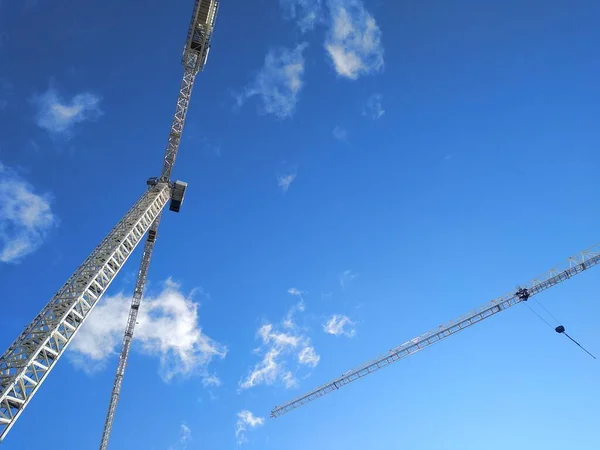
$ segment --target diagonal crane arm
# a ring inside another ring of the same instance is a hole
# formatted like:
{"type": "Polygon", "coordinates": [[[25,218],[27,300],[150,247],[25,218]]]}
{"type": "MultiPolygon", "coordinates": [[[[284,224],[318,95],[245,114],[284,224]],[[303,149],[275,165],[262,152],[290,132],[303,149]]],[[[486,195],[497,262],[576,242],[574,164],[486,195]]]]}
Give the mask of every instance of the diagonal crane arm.
{"type": "Polygon", "coordinates": [[[218,0],[195,0],[194,8],[185,46],[183,51],[182,62],[184,69],[184,74],[180,88],[164,160],[161,176],[162,181],[169,181],[179,148],[182,133],[196,75],[204,68],[209,54],[214,25],[219,5],[218,0]]]}
{"type": "MultiPolygon", "coordinates": [[[[178,153],[182,134],[194,84],[197,73],[203,69],[209,53],[212,34],[218,8],[218,0],[195,0],[194,8],[182,57],[184,72],[179,92],[164,159],[163,166],[159,180],[163,182],[170,182],[171,173],[178,153]]],[[[100,450],[107,450],[117,407],[138,314],[144,291],[149,268],[161,218],[160,214],[152,224],[147,237],[138,274],[122,343],[122,347],[116,372],[100,444],[100,450]]],[[[176,182],[173,188],[171,210],[179,211],[179,206],[173,207],[173,202],[182,203],[185,186],[180,191],[181,182],[176,182]],[[180,194],[182,198],[176,198],[180,194]]]]}
{"type": "Polygon", "coordinates": [[[42,384],[95,306],[106,291],[142,238],[170,199],[170,186],[166,183],[159,183],[147,190],[95,249],[7,350],[0,356],[0,442],[4,439],[42,384]]]}
{"type": "Polygon", "coordinates": [[[142,258],[138,274],[122,343],[122,347],[116,372],[100,444],[100,449],[105,450],[108,448],[112,427],[120,395],[121,388],[133,337],[134,328],[137,322],[137,318],[142,298],[154,246],[156,241],[158,228],[162,216],[162,212],[156,218],[152,224],[148,233],[143,251],[142,258]]]}
{"type": "Polygon", "coordinates": [[[532,281],[524,287],[520,288],[514,293],[510,293],[485,304],[469,313],[425,333],[393,349],[377,358],[347,372],[332,381],[321,386],[300,397],[275,408],[271,411],[271,418],[276,418],[301,406],[338,389],[369,374],[407,357],[425,348],[451,336],[467,328],[532,297],[551,287],[556,285],[600,263],[600,245],[597,245],[569,259],[559,267],[551,270],[532,281]]]}

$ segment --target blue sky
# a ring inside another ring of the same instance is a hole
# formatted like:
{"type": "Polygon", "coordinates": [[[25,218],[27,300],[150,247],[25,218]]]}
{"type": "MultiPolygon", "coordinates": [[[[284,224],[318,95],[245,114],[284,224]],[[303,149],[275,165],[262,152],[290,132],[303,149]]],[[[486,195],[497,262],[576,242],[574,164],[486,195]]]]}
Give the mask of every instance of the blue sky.
{"type": "MultiPolygon", "coordinates": [[[[599,364],[545,325],[522,304],[421,353],[276,420],[267,419],[271,408],[343,373],[350,368],[514,288],[598,240],[597,177],[600,162],[599,3],[594,1],[501,1],[262,0],[222,2],[207,68],[197,78],[174,177],[190,183],[181,213],[164,215],[111,442],[111,449],[262,449],[349,448],[431,450],[600,449],[599,364]]],[[[193,1],[31,0],[0,3],[0,343],[7,347],[145,189],[145,180],[159,172],[182,71],[180,59],[193,1]]],[[[99,442],[139,255],[134,255],[6,439],[3,448],[93,448],[99,442]]],[[[539,299],[582,344],[600,354],[598,276],[594,269],[540,295],[539,299]]]]}

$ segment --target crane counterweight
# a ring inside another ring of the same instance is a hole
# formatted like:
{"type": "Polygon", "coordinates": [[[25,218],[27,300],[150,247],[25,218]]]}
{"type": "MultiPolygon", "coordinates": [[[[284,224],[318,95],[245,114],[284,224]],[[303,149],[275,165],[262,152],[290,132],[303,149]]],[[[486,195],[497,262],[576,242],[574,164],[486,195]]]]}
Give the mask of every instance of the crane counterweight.
{"type": "Polygon", "coordinates": [[[172,188],[171,199],[169,207],[170,211],[179,212],[184,199],[185,193],[187,187],[187,183],[180,181],[175,181],[172,188]]]}

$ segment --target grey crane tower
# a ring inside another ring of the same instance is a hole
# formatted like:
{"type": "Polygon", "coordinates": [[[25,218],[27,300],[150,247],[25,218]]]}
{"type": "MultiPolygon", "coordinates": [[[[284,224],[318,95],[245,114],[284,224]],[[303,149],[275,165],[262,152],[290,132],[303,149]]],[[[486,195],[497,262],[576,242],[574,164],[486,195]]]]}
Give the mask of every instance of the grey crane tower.
{"type": "Polygon", "coordinates": [[[0,443],[4,439],[85,321],[142,239],[147,234],[128,319],[100,447],[106,450],[122,383],[137,316],[144,289],[149,266],[163,210],[168,202],[170,211],[180,212],[187,184],[180,181],[171,181],[171,175],[178,151],[185,120],[196,75],[204,68],[210,48],[214,24],[219,4],[219,0],[195,0],[193,13],[182,57],[184,72],[160,176],[147,180],[148,189],[92,252],[21,334],[0,357],[0,443]]]}

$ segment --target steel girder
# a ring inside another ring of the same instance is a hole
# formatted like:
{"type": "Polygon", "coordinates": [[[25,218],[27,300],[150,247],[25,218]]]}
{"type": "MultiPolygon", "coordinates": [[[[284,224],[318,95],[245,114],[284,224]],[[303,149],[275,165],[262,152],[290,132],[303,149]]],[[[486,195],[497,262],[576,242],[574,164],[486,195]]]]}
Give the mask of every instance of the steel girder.
{"type": "Polygon", "coordinates": [[[276,418],[361,378],[449,337],[510,307],[527,300],[531,297],[572,277],[590,268],[600,264],[600,244],[570,258],[560,266],[549,271],[531,281],[524,287],[520,288],[514,293],[509,293],[486,304],[462,316],[423,334],[358,367],[345,372],[342,376],[313,390],[306,394],[284,404],[276,407],[271,412],[271,418],[276,418]]]}
{"type": "Polygon", "coordinates": [[[111,394],[109,405],[101,439],[100,450],[106,450],[108,447],[113,423],[119,399],[126,366],[133,338],[134,331],[145,286],[153,251],[162,214],[161,212],[153,222],[148,233],[144,247],[133,296],[128,316],[127,324],[123,338],[122,347],[111,394]]]}
{"type": "Polygon", "coordinates": [[[170,198],[170,187],[168,183],[160,183],[147,190],[95,249],[10,347],[0,358],[0,443],[7,434],[54,366],[95,306],[152,224],[160,214],[170,198]]]}

